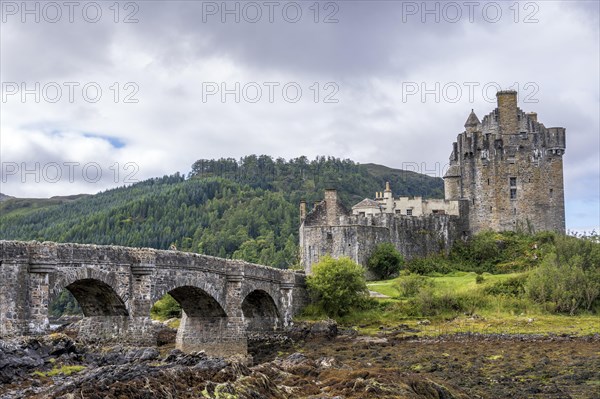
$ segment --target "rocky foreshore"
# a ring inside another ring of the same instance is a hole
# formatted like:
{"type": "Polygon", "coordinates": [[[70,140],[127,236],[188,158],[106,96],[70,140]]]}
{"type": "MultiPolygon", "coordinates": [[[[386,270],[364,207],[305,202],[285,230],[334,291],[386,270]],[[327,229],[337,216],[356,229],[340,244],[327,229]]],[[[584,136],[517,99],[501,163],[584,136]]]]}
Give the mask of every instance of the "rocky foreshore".
{"type": "Polygon", "coordinates": [[[377,337],[360,336],[353,331],[339,331],[332,321],[313,324],[299,324],[290,333],[274,335],[255,334],[248,338],[254,364],[249,364],[247,358],[211,358],[202,352],[186,354],[167,345],[156,348],[106,347],[84,346],[75,339],[62,333],[0,341],[0,398],[226,398],[230,399],[301,398],[416,398],[438,399],[469,398],[593,398],[600,378],[600,357],[596,348],[600,338],[479,336],[421,339],[384,332],[377,337]]]}

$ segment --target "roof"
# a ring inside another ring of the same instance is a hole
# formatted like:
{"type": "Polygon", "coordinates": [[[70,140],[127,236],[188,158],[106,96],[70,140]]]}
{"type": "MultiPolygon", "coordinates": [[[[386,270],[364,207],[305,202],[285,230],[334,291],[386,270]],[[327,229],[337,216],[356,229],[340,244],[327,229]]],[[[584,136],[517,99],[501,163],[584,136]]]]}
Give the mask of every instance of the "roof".
{"type": "Polygon", "coordinates": [[[472,109],[472,110],[464,126],[467,127],[474,127],[481,123],[480,122],[480,121],[472,109]]]}
{"type": "Polygon", "coordinates": [[[361,201],[352,207],[353,209],[356,208],[371,208],[375,207],[379,209],[380,205],[377,201],[371,199],[365,198],[365,199],[361,201]]]}
{"type": "Polygon", "coordinates": [[[460,177],[461,175],[460,169],[458,165],[451,165],[444,176],[444,178],[455,177],[460,177]]]}

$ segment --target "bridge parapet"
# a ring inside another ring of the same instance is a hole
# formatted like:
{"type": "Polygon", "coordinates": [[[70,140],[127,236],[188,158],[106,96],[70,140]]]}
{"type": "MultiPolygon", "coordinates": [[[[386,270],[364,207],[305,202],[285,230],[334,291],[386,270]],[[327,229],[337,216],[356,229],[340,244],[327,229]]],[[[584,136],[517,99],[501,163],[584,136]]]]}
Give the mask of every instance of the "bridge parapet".
{"type": "Polygon", "coordinates": [[[154,334],[149,316],[151,305],[168,292],[181,304],[185,314],[179,330],[177,344],[181,349],[194,350],[204,349],[217,355],[236,353],[245,354],[247,329],[267,331],[288,326],[292,318],[307,301],[303,274],[250,263],[198,254],[142,248],[47,242],[0,241],[0,336],[28,335],[44,332],[48,326],[48,304],[64,289],[69,290],[78,301],[86,317],[81,326],[91,341],[152,342],[154,334]]]}

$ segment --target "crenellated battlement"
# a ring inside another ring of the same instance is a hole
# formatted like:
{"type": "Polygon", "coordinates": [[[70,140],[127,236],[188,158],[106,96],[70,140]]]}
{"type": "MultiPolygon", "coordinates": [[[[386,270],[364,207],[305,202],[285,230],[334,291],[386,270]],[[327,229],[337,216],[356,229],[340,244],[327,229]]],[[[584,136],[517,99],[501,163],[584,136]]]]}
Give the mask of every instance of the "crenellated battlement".
{"type": "Polygon", "coordinates": [[[375,193],[374,198],[366,198],[353,206],[349,212],[338,201],[334,190],[327,190],[324,201],[317,204],[311,213],[306,214],[305,205],[301,205],[302,223],[300,229],[301,261],[308,274],[312,266],[322,255],[347,256],[364,265],[370,253],[378,243],[392,242],[405,257],[420,256],[447,251],[455,240],[483,230],[511,230],[526,228],[538,231],[547,230],[565,232],[563,169],[562,159],[566,148],[566,132],[564,127],[546,128],[538,119],[537,113],[523,111],[517,105],[517,91],[508,90],[497,92],[497,107],[480,120],[472,109],[462,131],[452,145],[449,167],[444,177],[445,199],[426,199],[419,197],[394,197],[388,182],[384,191],[375,193]]]}

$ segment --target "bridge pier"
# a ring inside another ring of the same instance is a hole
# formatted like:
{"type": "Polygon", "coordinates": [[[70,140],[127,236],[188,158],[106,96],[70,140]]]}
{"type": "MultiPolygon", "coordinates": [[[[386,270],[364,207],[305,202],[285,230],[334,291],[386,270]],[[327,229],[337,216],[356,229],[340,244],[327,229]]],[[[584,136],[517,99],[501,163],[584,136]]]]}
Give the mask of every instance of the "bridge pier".
{"type": "Polygon", "coordinates": [[[244,276],[243,271],[235,271],[227,274],[225,289],[226,307],[221,315],[202,316],[198,315],[191,316],[182,311],[182,317],[176,339],[176,347],[185,352],[199,351],[204,350],[208,355],[217,356],[248,355],[247,341],[241,302],[241,289],[244,276]]]}
{"type": "Polygon", "coordinates": [[[143,248],[11,241],[0,241],[0,338],[46,333],[48,326],[48,309],[50,301],[66,289],[76,298],[85,316],[80,322],[79,339],[87,342],[138,345],[154,345],[156,341],[156,330],[150,318],[150,308],[156,300],[168,292],[180,305],[184,311],[175,346],[186,352],[203,350],[214,356],[248,355],[246,330],[259,333],[286,328],[305,300],[304,278],[295,273],[240,261],[223,259],[197,254],[143,248]]]}
{"type": "Polygon", "coordinates": [[[227,317],[189,317],[183,312],[176,338],[176,348],[186,352],[203,351],[212,356],[226,356],[240,355],[245,356],[248,354],[247,341],[242,331],[240,331],[240,323],[227,317]]]}
{"type": "Polygon", "coordinates": [[[102,344],[125,344],[139,346],[156,346],[156,334],[154,325],[149,317],[115,316],[89,316],[83,318],[79,323],[78,339],[85,343],[102,344]]]}
{"type": "Polygon", "coordinates": [[[0,336],[4,337],[26,335],[29,333],[29,327],[30,321],[28,304],[30,295],[28,277],[28,263],[10,263],[5,261],[1,263],[0,274],[0,336]]]}

